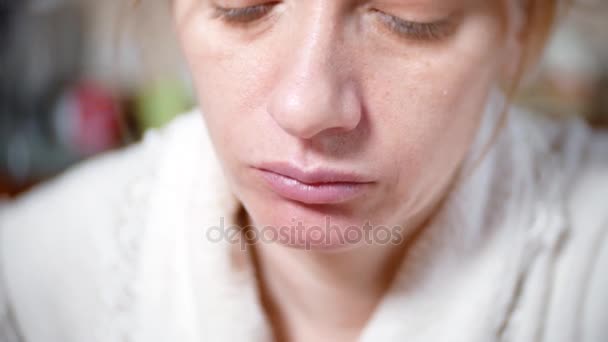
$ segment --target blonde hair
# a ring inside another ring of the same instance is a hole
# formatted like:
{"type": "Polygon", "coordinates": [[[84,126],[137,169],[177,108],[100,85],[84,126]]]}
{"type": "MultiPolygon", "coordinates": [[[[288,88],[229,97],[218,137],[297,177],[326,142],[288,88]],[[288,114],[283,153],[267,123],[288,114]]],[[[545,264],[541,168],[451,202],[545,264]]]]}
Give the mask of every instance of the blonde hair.
{"type": "Polygon", "coordinates": [[[527,0],[525,9],[526,15],[524,48],[522,52],[523,55],[519,67],[512,85],[514,92],[521,85],[521,81],[524,75],[534,69],[538,63],[559,19],[565,14],[570,5],[571,0],[527,0]]]}
{"type": "Polygon", "coordinates": [[[513,79],[508,80],[504,90],[506,97],[506,101],[498,122],[488,142],[482,149],[482,151],[478,158],[474,161],[473,166],[468,172],[459,175],[462,179],[472,175],[474,171],[481,163],[498,138],[501,132],[507,124],[508,114],[517,94],[521,89],[523,79],[536,67],[542,56],[549,39],[553,32],[557,22],[564,15],[571,4],[571,0],[527,0],[525,4],[526,17],[522,55],[517,66],[513,79]]]}

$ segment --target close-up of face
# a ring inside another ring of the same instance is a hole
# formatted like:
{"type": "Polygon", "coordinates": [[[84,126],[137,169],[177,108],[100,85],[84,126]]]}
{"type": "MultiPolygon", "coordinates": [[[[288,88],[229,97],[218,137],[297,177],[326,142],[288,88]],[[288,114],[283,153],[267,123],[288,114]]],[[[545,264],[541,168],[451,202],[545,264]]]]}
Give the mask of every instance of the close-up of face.
{"type": "MultiPolygon", "coordinates": [[[[304,227],[323,226],[329,216],[332,225],[342,230],[366,225],[413,228],[446,191],[459,169],[475,136],[489,93],[503,81],[507,72],[518,59],[513,25],[517,1],[459,0],[296,0],[274,1],[250,0],[174,0],[173,15],[177,34],[190,69],[203,116],[229,184],[256,227],[278,227],[302,223],[304,227]]],[[[342,243],[333,238],[324,248],[336,247],[342,243]]]]}
{"type": "Polygon", "coordinates": [[[608,336],[608,211],[608,0],[359,0],[0,0],[0,65],[7,65],[0,82],[0,342],[332,341],[600,342],[608,336]]]}

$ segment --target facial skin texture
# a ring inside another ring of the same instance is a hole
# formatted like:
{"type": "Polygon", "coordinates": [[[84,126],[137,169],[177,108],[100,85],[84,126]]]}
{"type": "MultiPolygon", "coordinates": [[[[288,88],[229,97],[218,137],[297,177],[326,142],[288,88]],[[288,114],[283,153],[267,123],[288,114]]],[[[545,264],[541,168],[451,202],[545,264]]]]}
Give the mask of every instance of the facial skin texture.
{"type": "MultiPolygon", "coordinates": [[[[342,229],[366,224],[405,227],[407,233],[415,229],[444,195],[458,171],[474,137],[489,90],[500,80],[507,64],[514,59],[506,40],[504,9],[498,1],[476,0],[389,0],[367,1],[341,0],[289,0],[277,2],[266,14],[252,22],[231,24],[218,16],[215,6],[237,8],[265,4],[259,0],[174,0],[173,7],[176,30],[192,73],[204,118],[231,187],[257,227],[291,225],[301,221],[305,227],[325,224],[326,217],[342,229]],[[286,200],[270,190],[251,166],[274,161],[288,162],[308,170],[321,167],[357,172],[374,181],[362,195],[346,203],[313,205],[286,200]],[[430,37],[415,33],[400,34],[392,31],[384,13],[413,22],[447,22],[430,37]]],[[[334,240],[324,248],[339,248],[334,240]]]]}

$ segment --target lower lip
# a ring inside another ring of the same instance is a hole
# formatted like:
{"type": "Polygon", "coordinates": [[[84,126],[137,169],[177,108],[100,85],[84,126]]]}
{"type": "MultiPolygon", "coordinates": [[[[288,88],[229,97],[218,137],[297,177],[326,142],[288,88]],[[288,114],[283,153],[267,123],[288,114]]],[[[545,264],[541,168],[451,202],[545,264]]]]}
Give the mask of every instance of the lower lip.
{"type": "Polygon", "coordinates": [[[299,202],[309,204],[335,204],[349,201],[360,195],[369,187],[370,183],[342,182],[314,184],[307,184],[286,176],[269,171],[258,169],[261,173],[266,182],[273,191],[282,197],[299,202]]]}

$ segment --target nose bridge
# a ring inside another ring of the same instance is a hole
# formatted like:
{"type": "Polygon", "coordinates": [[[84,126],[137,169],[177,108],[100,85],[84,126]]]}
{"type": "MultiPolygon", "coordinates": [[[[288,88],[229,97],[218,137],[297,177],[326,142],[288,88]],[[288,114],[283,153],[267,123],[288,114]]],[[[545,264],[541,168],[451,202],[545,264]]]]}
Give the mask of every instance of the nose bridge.
{"type": "Polygon", "coordinates": [[[337,52],[336,46],[340,33],[340,29],[338,24],[334,22],[334,17],[329,9],[323,7],[315,9],[315,15],[311,16],[307,23],[301,27],[301,32],[298,37],[299,41],[295,50],[293,76],[298,77],[323,77],[330,78],[332,72],[336,72],[331,67],[338,57],[334,54],[337,52]]]}
{"type": "Polygon", "coordinates": [[[289,47],[293,52],[290,59],[283,61],[283,72],[271,99],[269,111],[279,125],[290,134],[302,138],[308,139],[323,131],[332,128],[343,130],[350,130],[356,127],[360,118],[359,108],[354,87],[350,79],[344,58],[345,54],[341,50],[342,30],[336,17],[335,11],[329,6],[317,5],[314,9],[314,15],[304,16],[292,37],[288,37],[289,47]]]}

